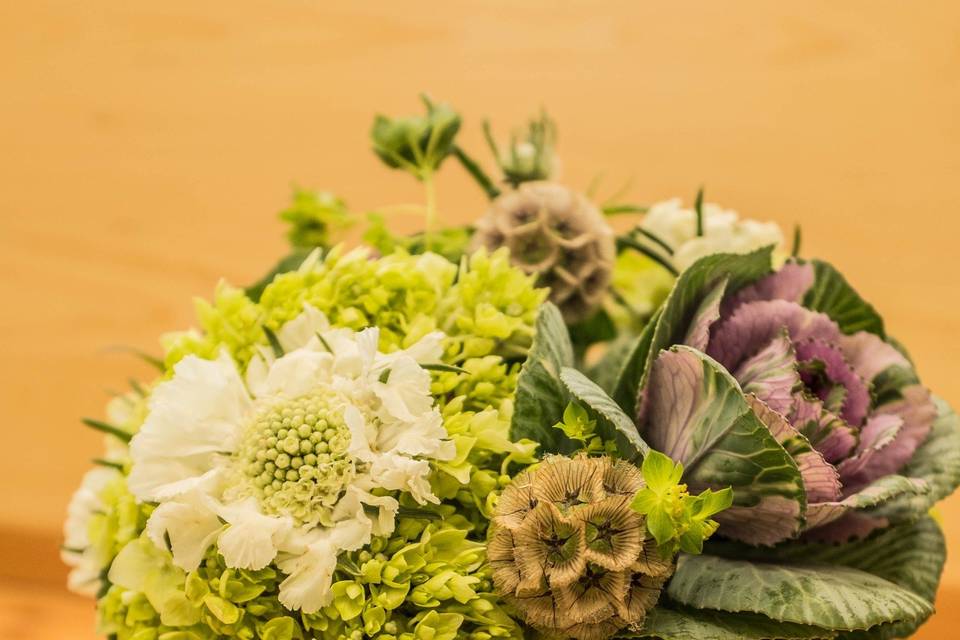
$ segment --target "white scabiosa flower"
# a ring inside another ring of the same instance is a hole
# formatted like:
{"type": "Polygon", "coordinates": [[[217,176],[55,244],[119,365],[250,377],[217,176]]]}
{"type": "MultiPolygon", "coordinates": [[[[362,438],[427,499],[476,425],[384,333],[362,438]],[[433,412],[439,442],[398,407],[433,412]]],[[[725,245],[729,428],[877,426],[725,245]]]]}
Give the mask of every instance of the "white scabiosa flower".
{"type": "Polygon", "coordinates": [[[281,584],[280,599],[287,608],[313,612],[329,603],[329,589],[338,553],[363,547],[375,535],[391,534],[399,504],[391,492],[408,492],[418,503],[438,502],[429,484],[430,462],[452,460],[456,454],[430,392],[430,374],[418,363],[439,361],[441,333],[430,334],[408,349],[387,354],[378,351],[379,330],[330,329],[324,314],[310,307],[276,333],[276,345],[285,353],[278,357],[266,347],[253,357],[244,380],[227,354],[212,362],[188,355],[175,368],[173,378],[154,389],[146,422],[131,443],[130,491],[140,500],[159,503],[147,525],[146,534],[158,546],[171,549],[174,564],[187,571],[197,568],[209,546],[216,544],[228,567],[257,570],[273,562],[289,577],[281,584]]]}
{"type": "Polygon", "coordinates": [[[718,205],[710,203],[703,203],[703,236],[697,236],[696,211],[682,207],[681,199],[672,199],[651,206],[640,227],[669,245],[673,251],[672,261],[679,271],[683,271],[701,257],[717,253],[745,253],[770,245],[782,246],[784,240],[782,232],[776,223],[741,218],[737,212],[725,209],[718,205]]]}
{"type": "Polygon", "coordinates": [[[86,472],[80,486],[73,495],[68,506],[64,530],[64,541],[61,551],[62,560],[71,568],[68,578],[68,588],[75,593],[91,596],[96,594],[100,586],[100,574],[107,560],[90,538],[90,524],[92,516],[107,509],[102,498],[102,492],[110,482],[122,475],[118,470],[107,467],[99,467],[86,472]]]}

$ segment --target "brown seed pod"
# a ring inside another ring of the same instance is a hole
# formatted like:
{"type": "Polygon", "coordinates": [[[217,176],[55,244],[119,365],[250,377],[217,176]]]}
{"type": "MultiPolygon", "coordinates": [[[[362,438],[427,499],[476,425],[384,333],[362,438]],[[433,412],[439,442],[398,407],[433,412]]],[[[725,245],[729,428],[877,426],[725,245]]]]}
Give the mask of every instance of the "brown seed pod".
{"type": "Polygon", "coordinates": [[[547,457],[537,469],[519,474],[499,499],[487,552],[497,592],[526,622],[549,637],[595,640],[610,637],[625,627],[638,628],[659,597],[663,585],[674,571],[673,559],[661,557],[654,539],[646,537],[645,518],[628,507],[633,494],[644,486],[639,469],[626,462],[580,455],[571,459],[559,456],[547,457]]]}
{"type": "Polygon", "coordinates": [[[473,249],[484,247],[491,251],[503,246],[509,247],[512,263],[527,272],[539,274],[539,284],[550,288],[550,300],[560,308],[570,325],[586,319],[600,304],[608,288],[616,255],[614,233],[597,207],[584,196],[562,185],[544,181],[523,183],[495,199],[485,216],[477,222],[473,242],[473,249]]]}

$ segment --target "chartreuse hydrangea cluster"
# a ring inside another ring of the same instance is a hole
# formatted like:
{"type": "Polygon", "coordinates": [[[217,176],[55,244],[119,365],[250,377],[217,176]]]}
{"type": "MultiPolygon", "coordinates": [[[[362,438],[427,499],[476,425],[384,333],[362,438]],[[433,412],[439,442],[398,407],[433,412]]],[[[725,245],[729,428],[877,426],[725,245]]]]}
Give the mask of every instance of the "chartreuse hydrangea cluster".
{"type": "MultiPolygon", "coordinates": [[[[184,539],[146,526],[156,508],[154,501],[137,501],[126,485],[131,461],[125,443],[140,430],[152,393],[141,389],[134,418],[113,415],[103,424],[115,453],[79,493],[71,509],[75,527],[82,521],[83,535],[68,536],[65,552],[93,593],[98,591],[100,630],[121,640],[184,640],[226,637],[290,640],[296,638],[377,638],[384,640],[522,637],[522,631],[495,596],[483,540],[497,498],[516,470],[533,462],[537,443],[509,438],[509,424],[518,371],[533,339],[537,309],[545,297],[528,276],[511,267],[505,252],[473,254],[458,265],[432,254],[414,255],[401,252],[374,259],[366,251],[333,249],[325,256],[312,255],[299,269],[276,275],[258,297],[221,282],[211,302],[197,302],[199,330],[167,336],[162,385],[176,384],[180,364],[199,357],[224,374],[224,353],[246,377],[256,399],[283,358],[273,362],[306,316],[323,317],[330,328],[311,339],[318,359],[328,347],[344,352],[335,332],[377,326],[376,346],[385,361],[442,334],[437,367],[431,367],[429,389],[452,452],[430,462],[429,488],[396,494],[378,489],[361,500],[374,505],[399,497],[395,526],[388,535],[374,535],[368,545],[341,553],[332,568],[329,602],[317,610],[294,610],[284,605],[280,586],[296,571],[281,552],[276,561],[261,567],[239,568],[226,561],[216,545],[208,546],[195,566],[184,567],[184,539]],[[436,504],[414,499],[433,495],[436,504]]],[[[322,389],[252,409],[230,457],[229,489],[217,499],[255,497],[265,515],[289,520],[295,526],[338,525],[337,500],[370,468],[350,446],[353,441],[342,398],[350,389],[322,389]]],[[[229,508],[211,502],[211,536],[218,536],[224,526],[240,527],[229,508]]],[[[202,515],[207,506],[161,501],[164,523],[176,523],[179,509],[202,515]]],[[[382,380],[404,375],[392,372],[379,374],[382,380]]],[[[134,484],[142,487],[142,470],[134,484]]]]}

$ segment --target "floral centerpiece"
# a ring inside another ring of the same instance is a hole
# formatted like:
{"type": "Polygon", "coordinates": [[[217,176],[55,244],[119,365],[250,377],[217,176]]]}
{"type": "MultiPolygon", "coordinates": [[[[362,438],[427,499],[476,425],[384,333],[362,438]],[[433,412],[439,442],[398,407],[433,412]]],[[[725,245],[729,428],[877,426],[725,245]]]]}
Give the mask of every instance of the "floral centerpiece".
{"type": "Polygon", "coordinates": [[[932,507],[960,484],[960,437],[952,410],[923,386],[905,348],[887,334],[882,318],[830,264],[800,257],[798,231],[789,250],[777,225],[748,220],[698,197],[690,209],[674,199],[648,208],[578,192],[557,181],[556,125],[543,113],[499,145],[487,123],[483,127],[500,176],[494,179],[456,142],[461,118],[451,107],[426,100],[424,116],[376,119],[371,133],[374,150],[388,167],[407,171],[425,186],[425,228],[410,237],[391,233],[383,210],[367,215],[361,246],[347,248],[342,237],[363,220],[332,194],[299,190],[281,218],[290,224],[291,253],[260,281],[243,289],[223,282],[197,309],[198,329],[164,335],[155,378],[110,401],[105,418],[83,421],[104,433],[106,447],[69,505],[63,550],[72,589],[94,596],[99,632],[118,640],[307,639],[451,640],[455,638],[880,639],[908,636],[930,616],[946,550],[932,507]],[[491,201],[467,227],[440,227],[433,181],[450,157],[464,167],[491,201]],[[611,216],[643,217],[618,234],[611,216]]]}

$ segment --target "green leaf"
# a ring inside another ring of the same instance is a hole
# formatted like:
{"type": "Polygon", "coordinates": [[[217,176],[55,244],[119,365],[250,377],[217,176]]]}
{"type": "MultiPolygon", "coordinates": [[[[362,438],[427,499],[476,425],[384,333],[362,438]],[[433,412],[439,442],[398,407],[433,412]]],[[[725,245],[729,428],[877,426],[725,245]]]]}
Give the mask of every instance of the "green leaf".
{"type": "Polygon", "coordinates": [[[686,467],[685,478],[692,491],[733,487],[734,506],[717,517],[725,534],[753,544],[773,544],[799,535],[806,504],[806,497],[800,471],[793,459],[754,412],[734,378],[712,358],[690,347],[677,345],[661,354],[649,371],[640,434],[650,445],[686,467]]]}
{"type": "Polygon", "coordinates": [[[659,451],[651,451],[644,459],[641,469],[646,486],[656,492],[664,491],[676,485],[682,477],[683,471],[683,465],[677,463],[659,451]]]}
{"type": "Polygon", "coordinates": [[[297,270],[304,261],[311,253],[313,249],[305,248],[296,248],[289,254],[278,262],[270,271],[254,284],[249,286],[245,290],[246,295],[254,302],[259,302],[261,296],[264,290],[274,279],[277,275],[297,270]]]}
{"type": "Polygon", "coordinates": [[[420,363],[420,367],[429,371],[449,372],[458,373],[469,373],[469,371],[461,367],[444,363],[420,363]]]}
{"type": "Polygon", "coordinates": [[[239,619],[240,611],[235,605],[224,599],[212,594],[208,594],[203,599],[203,603],[212,614],[221,622],[225,624],[233,624],[239,619]]]}
{"type": "Polygon", "coordinates": [[[571,326],[569,330],[572,342],[576,345],[581,345],[585,347],[597,342],[602,342],[613,340],[617,334],[617,329],[611,317],[602,307],[588,318],[577,324],[571,326]]]}
{"type": "Polygon", "coordinates": [[[655,330],[662,312],[658,310],[651,318],[639,335],[630,345],[623,349],[623,353],[618,362],[617,373],[611,395],[629,416],[635,416],[637,397],[644,374],[655,330]]]}
{"type": "Polygon", "coordinates": [[[563,367],[560,376],[562,381],[571,393],[595,412],[602,418],[599,432],[606,440],[615,440],[621,457],[628,460],[636,460],[643,457],[650,451],[649,447],[640,436],[635,424],[609,396],[597,385],[578,370],[568,367],[563,367]]]}
{"type": "Polygon", "coordinates": [[[873,307],[861,298],[840,273],[830,264],[814,259],[811,263],[814,269],[815,277],[813,285],[804,298],[803,306],[813,310],[825,313],[836,322],[845,334],[851,334],[860,331],[867,331],[885,338],[884,328],[882,319],[873,307]]]}
{"type": "Polygon", "coordinates": [[[102,421],[89,418],[83,418],[82,421],[83,424],[94,429],[113,436],[124,442],[130,442],[132,435],[120,428],[102,421]]]}
{"type": "Polygon", "coordinates": [[[960,484],[960,421],[950,406],[941,399],[935,399],[938,415],[927,438],[915,452],[911,460],[899,473],[904,476],[925,481],[930,490],[924,493],[904,493],[867,511],[868,515],[886,518],[895,522],[909,521],[923,516],[935,504],[952,493],[960,484]]]}
{"type": "Polygon", "coordinates": [[[733,614],[721,611],[686,609],[688,608],[668,609],[661,605],[650,612],[645,621],[642,631],[617,637],[655,637],[661,640],[807,640],[822,639],[827,640],[835,637],[836,633],[819,627],[775,621],[761,615],[745,613],[733,614]]]}
{"type": "Polygon", "coordinates": [[[718,491],[706,490],[696,497],[692,510],[692,517],[702,521],[731,507],[733,502],[733,491],[729,487],[718,491]]]}
{"type": "Polygon", "coordinates": [[[699,609],[757,613],[775,620],[842,630],[860,630],[887,623],[921,620],[932,613],[932,607],[927,600],[910,590],[870,573],[849,567],[814,563],[778,564],[731,560],[709,555],[705,556],[681,556],[677,569],[668,587],[669,597],[682,604],[699,609]]]}
{"type": "MultiPolygon", "coordinates": [[[[927,516],[918,521],[889,528],[869,538],[839,545],[795,543],[776,548],[766,554],[768,560],[772,557],[785,562],[797,561],[825,563],[850,567],[868,572],[909,590],[933,604],[946,558],[946,542],[939,526],[931,517],[927,516]]],[[[846,640],[883,640],[909,637],[927,618],[921,618],[914,621],[883,625],[864,632],[855,632],[841,635],[846,640]]]]}
{"type": "Polygon", "coordinates": [[[772,271],[772,246],[746,254],[713,254],[698,260],[681,274],[665,302],[647,351],[646,372],[661,350],[676,344],[682,343],[703,299],[723,280],[727,279],[727,295],[732,294],[741,288],[758,280],[772,271]]]}
{"type": "Polygon", "coordinates": [[[553,425],[561,421],[565,409],[570,399],[570,394],[560,378],[562,368],[573,364],[572,348],[566,326],[557,307],[550,303],[545,303],[537,314],[536,331],[531,348],[519,374],[515,399],[515,405],[511,423],[511,439],[515,441],[526,438],[539,442],[543,453],[572,453],[579,448],[577,443],[566,438],[560,430],[554,429],[553,425]]]}

